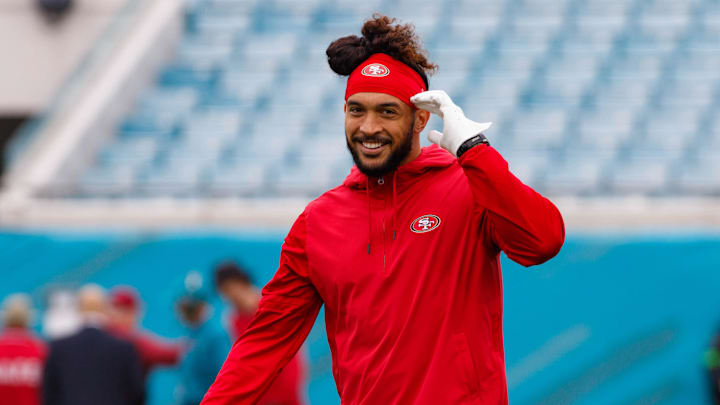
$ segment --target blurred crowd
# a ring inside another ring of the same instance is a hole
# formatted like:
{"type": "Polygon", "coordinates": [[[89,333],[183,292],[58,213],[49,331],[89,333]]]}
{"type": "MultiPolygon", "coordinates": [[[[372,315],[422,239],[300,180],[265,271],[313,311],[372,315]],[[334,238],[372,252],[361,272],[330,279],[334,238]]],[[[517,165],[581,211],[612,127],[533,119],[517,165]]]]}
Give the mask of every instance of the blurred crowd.
{"type": "MultiPolygon", "coordinates": [[[[185,336],[174,339],[163,338],[142,328],[143,302],[138,292],[131,286],[116,286],[107,291],[99,285],[88,284],[76,291],[62,290],[51,295],[42,319],[42,336],[33,329],[34,310],[30,296],[21,292],[8,296],[1,302],[2,328],[0,332],[0,403],[18,405],[137,405],[147,403],[147,377],[157,367],[176,367],[178,371],[177,385],[174,391],[175,403],[179,405],[197,405],[214,380],[226,357],[232,341],[238,338],[250,324],[261,297],[260,292],[244,269],[234,262],[224,262],[214,269],[214,286],[229,306],[224,319],[225,328],[218,322],[212,322],[213,304],[201,272],[190,272],[185,279],[185,290],[173,304],[177,318],[184,327],[185,336]]],[[[302,354],[298,354],[278,377],[263,399],[262,405],[304,405],[304,362],[302,354]]]]}

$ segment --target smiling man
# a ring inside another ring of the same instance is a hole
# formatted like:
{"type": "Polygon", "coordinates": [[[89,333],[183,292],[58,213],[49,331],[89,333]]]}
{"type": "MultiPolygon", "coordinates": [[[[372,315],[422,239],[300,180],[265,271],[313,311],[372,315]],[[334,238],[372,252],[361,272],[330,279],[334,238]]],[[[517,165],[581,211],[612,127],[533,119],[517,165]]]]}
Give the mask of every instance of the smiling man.
{"type": "Polygon", "coordinates": [[[348,76],[345,98],[345,137],[355,165],[344,183],[311,202],[293,225],[282,248],[278,272],[265,287],[256,315],[247,330],[236,342],[216,380],[204,398],[202,404],[254,404],[298,350],[311,329],[321,305],[325,304],[325,323],[333,361],[332,370],[343,405],[508,404],[502,332],[502,288],[499,252],[525,266],[541,264],[559,252],[564,240],[563,218],[552,203],[512,176],[505,161],[481,133],[490,126],[469,120],[442,90],[428,91],[427,73],[435,69],[422,50],[411,25],[397,25],[387,17],[377,15],[363,25],[362,37],[350,36],[338,39],[327,48],[328,62],[336,73],[348,76]],[[435,145],[421,149],[419,137],[432,112],[443,118],[443,133],[432,131],[427,136],[435,145]]]}
{"type": "Polygon", "coordinates": [[[379,53],[371,56],[359,71],[348,83],[346,91],[345,119],[346,140],[356,166],[361,172],[371,177],[379,177],[416,158],[420,153],[419,137],[415,135],[425,127],[429,118],[429,112],[416,109],[410,102],[410,97],[414,95],[412,89],[424,90],[428,78],[422,79],[419,74],[406,65],[385,54],[379,53]],[[396,80],[399,76],[414,79],[407,88],[407,83],[396,80]],[[381,84],[385,84],[383,88],[376,88],[381,84]],[[388,66],[392,66],[393,76],[388,66]],[[371,90],[380,90],[384,92],[375,92],[371,90]]]}

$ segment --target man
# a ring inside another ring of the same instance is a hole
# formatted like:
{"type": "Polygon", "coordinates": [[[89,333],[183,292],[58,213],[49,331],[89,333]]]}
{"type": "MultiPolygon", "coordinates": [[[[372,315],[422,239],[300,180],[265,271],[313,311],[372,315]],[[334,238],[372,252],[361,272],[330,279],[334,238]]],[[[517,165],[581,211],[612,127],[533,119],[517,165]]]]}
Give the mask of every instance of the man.
{"type": "Polygon", "coordinates": [[[187,292],[180,298],[176,304],[179,317],[189,331],[188,338],[190,346],[180,365],[180,378],[179,385],[176,391],[179,405],[198,405],[223,364],[230,345],[228,337],[216,323],[211,320],[211,307],[208,301],[207,295],[202,289],[202,278],[197,272],[191,272],[186,279],[187,292]]]}
{"type": "MultiPolygon", "coordinates": [[[[259,291],[253,284],[248,274],[234,262],[230,261],[220,264],[215,271],[215,284],[221,295],[233,305],[234,311],[230,319],[231,336],[236,340],[246,330],[256,311],[261,297],[259,291]]],[[[305,403],[302,391],[304,387],[304,375],[305,365],[300,351],[284,368],[272,385],[257,404],[264,405],[299,405],[305,403]]]]}
{"type": "Polygon", "coordinates": [[[205,397],[203,405],[254,404],[306,339],[322,303],[338,392],[344,405],[508,404],[502,334],[502,296],[500,252],[524,266],[540,264],[557,254],[565,238],[561,215],[552,203],[512,176],[505,161],[480,133],[490,126],[469,120],[443,91],[428,91],[426,71],[432,70],[410,25],[393,25],[394,20],[379,15],[363,24],[362,38],[351,36],[334,41],[327,50],[329,64],[336,73],[349,75],[345,97],[345,136],[356,165],[343,184],[310,203],[293,225],[282,248],[279,268],[274,278],[265,286],[257,314],[240,340],[234,345],[222,370],[205,397]],[[438,145],[420,149],[419,136],[432,112],[443,118],[444,132],[430,131],[429,140],[438,145]]]}
{"type": "Polygon", "coordinates": [[[135,347],[141,360],[144,379],[146,379],[150,371],[161,365],[170,366],[178,364],[182,351],[182,346],[177,343],[166,342],[138,328],[140,317],[140,299],[135,289],[127,286],[117,286],[111,292],[111,320],[107,329],[117,337],[131,342],[135,347]]]}
{"type": "Polygon", "coordinates": [[[0,335],[0,403],[18,405],[39,405],[42,379],[42,372],[46,355],[46,345],[29,330],[32,311],[29,297],[23,294],[15,294],[6,298],[2,306],[2,318],[4,329],[0,335]]]}
{"type": "Polygon", "coordinates": [[[45,405],[139,405],[144,403],[144,384],[139,356],[131,343],[116,338],[103,330],[107,322],[107,313],[105,293],[99,286],[89,285],[82,288],[78,295],[78,306],[83,319],[83,326],[80,331],[68,337],[51,342],[44,377],[43,395],[45,405]]]}

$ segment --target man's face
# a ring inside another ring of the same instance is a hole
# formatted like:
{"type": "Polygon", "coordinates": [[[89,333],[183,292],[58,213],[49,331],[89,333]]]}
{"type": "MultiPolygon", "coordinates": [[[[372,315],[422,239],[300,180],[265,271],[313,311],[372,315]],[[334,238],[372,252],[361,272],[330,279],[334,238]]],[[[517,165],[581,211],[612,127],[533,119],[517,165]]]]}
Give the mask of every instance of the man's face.
{"type": "Polygon", "coordinates": [[[258,298],[258,294],[252,285],[235,280],[227,280],[217,287],[224,298],[232,303],[236,310],[239,310],[245,312],[254,312],[256,309],[258,298]]]}
{"type": "Polygon", "coordinates": [[[112,306],[110,313],[112,321],[115,325],[128,329],[134,328],[137,322],[137,315],[136,310],[120,306],[112,306]]]}
{"type": "MultiPolygon", "coordinates": [[[[416,120],[416,111],[396,97],[382,93],[376,93],[365,92],[355,94],[348,98],[345,107],[345,127],[347,146],[353,157],[354,162],[360,171],[369,176],[378,177],[415,158],[420,152],[419,139],[415,134],[417,129],[416,120]]],[[[424,114],[420,114],[419,120],[423,120],[421,127],[428,121],[424,114]]]]}
{"type": "Polygon", "coordinates": [[[181,301],[177,306],[178,313],[182,322],[189,326],[194,327],[203,322],[206,312],[207,304],[203,302],[193,301],[181,301]]]}

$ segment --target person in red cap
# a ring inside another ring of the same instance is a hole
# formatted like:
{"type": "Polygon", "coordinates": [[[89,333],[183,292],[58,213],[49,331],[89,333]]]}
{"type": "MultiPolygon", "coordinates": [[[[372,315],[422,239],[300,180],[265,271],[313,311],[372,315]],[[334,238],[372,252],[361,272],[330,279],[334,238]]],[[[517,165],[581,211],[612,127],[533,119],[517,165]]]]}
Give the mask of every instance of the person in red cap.
{"type": "Polygon", "coordinates": [[[141,303],[138,293],[134,288],[127,286],[119,286],[111,289],[111,309],[110,313],[111,319],[107,329],[117,337],[132,342],[140,356],[144,376],[146,380],[150,371],[159,366],[173,366],[179,363],[183,350],[182,344],[166,341],[138,328],[140,317],[140,309],[141,303]]]}
{"type": "Polygon", "coordinates": [[[47,345],[29,330],[30,321],[32,316],[32,310],[29,297],[23,294],[13,294],[4,300],[2,308],[2,318],[4,328],[0,334],[0,403],[16,405],[40,405],[43,368],[47,355],[47,345]]]}
{"type": "Polygon", "coordinates": [[[255,404],[305,340],[322,305],[325,309],[325,324],[332,357],[332,370],[343,405],[367,405],[508,404],[502,330],[502,290],[500,252],[524,266],[538,265],[557,255],[564,241],[564,223],[556,206],[512,175],[507,163],[482,134],[491,124],[471,121],[443,90],[428,91],[427,74],[436,68],[426,57],[411,25],[397,25],[388,17],[377,15],[363,24],[362,37],[348,36],[332,42],[326,51],[331,69],[348,77],[345,98],[345,138],[355,164],[345,182],[311,202],[295,221],[282,247],[279,267],[273,279],[264,287],[258,311],[244,334],[235,344],[202,405],[255,404]],[[435,145],[421,149],[419,137],[432,112],[443,118],[443,132],[431,131],[428,136],[435,145]]]}

